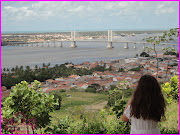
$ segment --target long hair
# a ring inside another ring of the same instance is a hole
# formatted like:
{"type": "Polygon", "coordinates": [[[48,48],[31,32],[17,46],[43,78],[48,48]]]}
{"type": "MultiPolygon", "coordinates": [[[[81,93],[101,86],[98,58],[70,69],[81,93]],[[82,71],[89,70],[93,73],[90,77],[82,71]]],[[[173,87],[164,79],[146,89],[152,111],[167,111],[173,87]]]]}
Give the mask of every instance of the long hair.
{"type": "Polygon", "coordinates": [[[157,121],[161,121],[161,118],[165,117],[165,101],[162,93],[161,88],[157,80],[153,76],[149,75],[143,75],[140,79],[136,88],[135,92],[134,92],[131,104],[131,116],[132,116],[138,119],[139,118],[143,118],[145,121],[145,119],[157,121]]]}

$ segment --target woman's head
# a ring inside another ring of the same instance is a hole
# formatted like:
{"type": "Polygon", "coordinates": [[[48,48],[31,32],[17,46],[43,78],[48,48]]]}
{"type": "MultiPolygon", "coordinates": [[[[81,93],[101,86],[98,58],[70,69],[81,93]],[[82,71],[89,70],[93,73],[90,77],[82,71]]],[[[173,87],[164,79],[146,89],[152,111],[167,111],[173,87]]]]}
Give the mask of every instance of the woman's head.
{"type": "Polygon", "coordinates": [[[134,93],[131,105],[131,116],[138,118],[142,117],[144,119],[148,119],[158,121],[160,121],[163,116],[164,118],[165,107],[165,103],[164,98],[161,91],[161,88],[157,80],[153,76],[149,75],[143,75],[140,79],[138,83],[137,87],[134,93]]]}

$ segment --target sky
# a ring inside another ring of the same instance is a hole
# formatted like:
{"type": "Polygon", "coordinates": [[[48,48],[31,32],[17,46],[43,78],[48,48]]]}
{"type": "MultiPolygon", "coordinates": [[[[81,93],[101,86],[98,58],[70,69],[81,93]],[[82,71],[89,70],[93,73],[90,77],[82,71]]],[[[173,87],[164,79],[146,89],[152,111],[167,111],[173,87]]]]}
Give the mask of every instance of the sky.
{"type": "Polygon", "coordinates": [[[75,30],[79,31],[94,30],[134,30],[163,29],[168,29],[172,28],[179,27],[179,1],[28,1],[1,1],[1,29],[3,32],[18,31],[68,31],[75,30]]]}

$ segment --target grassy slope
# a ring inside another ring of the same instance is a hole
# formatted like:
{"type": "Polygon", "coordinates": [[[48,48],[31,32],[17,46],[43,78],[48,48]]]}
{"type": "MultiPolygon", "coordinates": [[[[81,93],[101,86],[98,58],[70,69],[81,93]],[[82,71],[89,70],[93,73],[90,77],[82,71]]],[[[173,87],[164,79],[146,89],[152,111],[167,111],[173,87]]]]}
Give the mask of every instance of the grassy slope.
{"type": "Polygon", "coordinates": [[[179,104],[175,102],[172,103],[167,106],[166,112],[165,116],[166,114],[166,120],[161,122],[162,126],[170,129],[172,128],[177,129],[179,129],[179,104]]]}
{"type": "Polygon", "coordinates": [[[101,103],[108,100],[108,96],[104,94],[97,94],[85,92],[67,92],[63,95],[70,94],[71,96],[71,98],[67,98],[66,96],[62,96],[62,104],[61,109],[51,113],[52,119],[52,123],[55,124],[56,124],[59,119],[64,117],[68,115],[68,109],[72,108],[70,107],[75,107],[85,105],[91,105],[101,103]]]}

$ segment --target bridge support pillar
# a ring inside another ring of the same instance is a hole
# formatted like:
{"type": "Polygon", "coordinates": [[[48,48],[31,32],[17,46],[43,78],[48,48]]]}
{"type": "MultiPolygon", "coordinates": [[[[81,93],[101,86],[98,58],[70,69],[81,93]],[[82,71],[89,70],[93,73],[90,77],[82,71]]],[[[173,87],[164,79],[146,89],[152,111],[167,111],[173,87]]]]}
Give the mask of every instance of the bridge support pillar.
{"type": "Polygon", "coordinates": [[[71,46],[69,47],[74,48],[78,47],[76,45],[76,41],[71,41],[71,46]]]}
{"type": "Polygon", "coordinates": [[[136,43],[134,43],[134,49],[138,48],[136,47],[136,43]]]}
{"type": "Polygon", "coordinates": [[[145,49],[145,43],[143,43],[143,49],[145,49]]]}
{"type": "Polygon", "coordinates": [[[112,41],[108,41],[108,45],[107,48],[110,49],[114,48],[112,45],[112,41]]]}
{"type": "Polygon", "coordinates": [[[59,47],[63,47],[63,44],[61,40],[60,43],[58,46],[59,47]]]}
{"type": "Polygon", "coordinates": [[[50,46],[48,41],[47,47],[51,47],[50,46]]]}
{"type": "Polygon", "coordinates": [[[165,49],[165,44],[162,45],[162,50],[165,49]]]}
{"type": "Polygon", "coordinates": [[[175,49],[175,45],[173,45],[172,49],[175,49]]]}
{"type": "Polygon", "coordinates": [[[124,49],[128,49],[129,47],[128,46],[128,42],[127,42],[125,43],[124,44],[124,49]]]}

